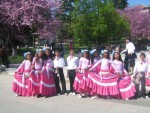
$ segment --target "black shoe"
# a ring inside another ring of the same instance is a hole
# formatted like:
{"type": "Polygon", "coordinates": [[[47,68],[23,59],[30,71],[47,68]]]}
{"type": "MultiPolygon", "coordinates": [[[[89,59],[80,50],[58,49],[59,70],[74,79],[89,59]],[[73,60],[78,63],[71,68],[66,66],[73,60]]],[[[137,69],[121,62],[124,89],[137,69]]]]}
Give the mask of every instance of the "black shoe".
{"type": "Polygon", "coordinates": [[[43,96],[39,95],[35,95],[36,98],[41,98],[43,96]]]}
{"type": "Polygon", "coordinates": [[[45,96],[45,98],[49,98],[51,96],[45,96]]]}
{"type": "Polygon", "coordinates": [[[144,94],[140,96],[142,97],[141,98],[145,99],[146,97],[146,95],[144,94]]]}
{"type": "Polygon", "coordinates": [[[150,91],[148,94],[148,97],[150,97],[150,91]]]}
{"type": "Polygon", "coordinates": [[[145,99],[147,97],[144,95],[142,95],[141,98],[145,99]]]}

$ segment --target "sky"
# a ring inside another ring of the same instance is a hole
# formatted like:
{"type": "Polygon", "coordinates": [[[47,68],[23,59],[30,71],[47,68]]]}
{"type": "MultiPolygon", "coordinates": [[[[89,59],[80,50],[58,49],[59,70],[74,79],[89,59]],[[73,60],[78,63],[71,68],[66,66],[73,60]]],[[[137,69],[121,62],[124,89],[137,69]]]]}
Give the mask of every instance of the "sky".
{"type": "Polygon", "coordinates": [[[129,6],[133,6],[141,4],[144,5],[150,5],[150,0],[128,0],[129,6]]]}

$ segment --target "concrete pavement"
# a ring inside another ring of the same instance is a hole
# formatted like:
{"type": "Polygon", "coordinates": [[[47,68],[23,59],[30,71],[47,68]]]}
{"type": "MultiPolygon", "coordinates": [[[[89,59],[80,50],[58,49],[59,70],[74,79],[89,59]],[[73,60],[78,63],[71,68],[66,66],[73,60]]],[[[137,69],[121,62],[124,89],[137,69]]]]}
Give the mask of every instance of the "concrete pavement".
{"type": "MultiPolygon", "coordinates": [[[[12,67],[6,71],[0,73],[0,113],[107,113],[142,113],[146,113],[150,112],[150,98],[145,99],[131,100],[126,101],[124,100],[108,99],[104,99],[100,98],[98,99],[94,99],[88,98],[90,97],[80,99],[77,95],[75,96],[70,95],[66,96],[64,95],[47,98],[41,97],[43,98],[27,97],[15,97],[15,94],[12,92],[11,87],[13,79],[13,74],[17,67],[17,65],[12,67]]],[[[69,86],[69,85],[68,81],[67,84],[67,90],[69,86]]],[[[64,69],[65,74],[66,76],[66,69],[64,69]]]]}
{"type": "MultiPolygon", "coordinates": [[[[101,99],[90,99],[89,97],[80,99],[78,96],[74,96],[70,95],[66,96],[64,95],[51,97],[49,98],[45,98],[25,97],[15,97],[15,95],[11,90],[11,86],[13,78],[13,76],[12,75],[7,73],[8,72],[4,72],[0,74],[0,113],[47,113],[107,113],[138,113],[149,112],[150,110],[150,99],[143,99],[124,101],[125,100],[108,99],[110,100],[99,98],[101,99]]],[[[68,82],[67,85],[68,86],[69,86],[68,82]]]]}

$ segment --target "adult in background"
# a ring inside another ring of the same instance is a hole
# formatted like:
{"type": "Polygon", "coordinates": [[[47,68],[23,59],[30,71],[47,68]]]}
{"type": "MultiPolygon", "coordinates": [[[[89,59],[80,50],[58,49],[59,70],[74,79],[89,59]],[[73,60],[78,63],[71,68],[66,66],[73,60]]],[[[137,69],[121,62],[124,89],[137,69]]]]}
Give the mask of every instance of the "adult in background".
{"type": "Polygon", "coordinates": [[[65,50],[63,44],[59,44],[59,47],[58,47],[60,51],[60,56],[64,58],[65,50]]]}
{"type": "Polygon", "coordinates": [[[8,68],[9,68],[9,63],[8,59],[7,48],[6,49],[5,45],[2,45],[1,53],[2,63],[4,65],[8,68]]]}
{"type": "Polygon", "coordinates": [[[74,50],[73,43],[74,42],[70,42],[69,46],[69,50],[74,50]]]}
{"type": "Polygon", "coordinates": [[[120,55],[121,51],[121,50],[119,46],[116,46],[113,51],[112,54],[114,55],[115,52],[118,52],[120,55]]]}
{"type": "Polygon", "coordinates": [[[122,53],[120,54],[125,53],[125,61],[124,59],[125,64],[123,65],[125,65],[125,69],[129,72],[131,73],[129,74],[133,74],[133,69],[135,65],[136,54],[135,53],[135,47],[133,43],[129,41],[131,40],[127,39],[126,40],[126,49],[121,52],[122,53]]]}

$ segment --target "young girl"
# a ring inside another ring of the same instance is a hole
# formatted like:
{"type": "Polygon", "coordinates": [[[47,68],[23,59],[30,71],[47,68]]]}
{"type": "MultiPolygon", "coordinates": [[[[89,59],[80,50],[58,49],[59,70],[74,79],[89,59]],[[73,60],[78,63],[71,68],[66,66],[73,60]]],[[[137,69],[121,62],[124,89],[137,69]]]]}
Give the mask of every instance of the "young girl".
{"type": "MultiPolygon", "coordinates": [[[[101,58],[97,50],[95,49],[94,49],[90,51],[91,57],[91,67],[97,63],[101,58]]],[[[87,89],[88,93],[91,93],[92,87],[88,87],[91,85],[87,84],[87,87],[88,91],[87,89]]],[[[98,74],[99,70],[98,66],[94,71],[94,72],[98,74]]],[[[90,97],[93,99],[100,97],[99,96],[99,95],[95,95],[95,96],[90,97]]],[[[89,83],[91,82],[86,82],[89,83]]],[[[88,80],[88,79],[87,78],[87,80],[88,80]]]]}
{"type": "Polygon", "coordinates": [[[120,96],[119,98],[127,100],[132,97],[133,97],[136,91],[135,88],[135,86],[132,81],[126,70],[124,68],[123,63],[121,58],[121,54],[120,56],[119,52],[114,52],[113,58],[113,62],[117,70],[118,71],[114,71],[114,73],[118,74],[119,78],[120,76],[119,82],[119,86],[120,96]]]}
{"type": "Polygon", "coordinates": [[[33,95],[37,97],[41,96],[40,95],[40,88],[41,76],[41,72],[43,65],[43,58],[42,60],[43,50],[41,49],[37,49],[37,51],[35,52],[37,52],[34,58],[33,57],[32,66],[32,70],[30,74],[30,78],[29,87],[32,94],[33,95]]]}
{"type": "Polygon", "coordinates": [[[54,64],[53,66],[53,62],[50,58],[50,48],[46,47],[47,48],[43,48],[43,49],[45,53],[44,55],[45,55],[44,61],[44,65],[42,71],[41,77],[40,92],[41,95],[46,96],[46,98],[52,96],[56,95],[55,80],[54,82],[53,68],[54,64]]]}
{"type": "Polygon", "coordinates": [[[140,61],[136,62],[136,64],[134,68],[134,80],[136,88],[136,96],[135,94],[136,98],[144,97],[143,98],[147,97],[146,96],[146,87],[145,86],[146,82],[145,75],[148,69],[148,64],[145,59],[146,57],[147,56],[143,53],[141,53],[140,57],[140,61]],[[139,86],[141,85],[141,94],[139,94],[139,89],[140,87],[139,86]]]}
{"type": "Polygon", "coordinates": [[[12,87],[13,92],[17,93],[16,94],[16,96],[31,96],[30,92],[29,91],[29,85],[28,87],[29,81],[29,76],[31,69],[31,53],[29,52],[25,53],[24,52],[24,57],[26,58],[15,72],[14,77],[14,79],[12,87]]]}
{"type": "Polygon", "coordinates": [[[98,75],[96,72],[92,72],[88,74],[88,83],[86,83],[90,86],[87,86],[92,88],[91,94],[94,95],[98,94],[104,96],[106,96],[108,98],[111,96],[115,96],[119,94],[118,85],[117,80],[118,82],[118,76],[115,75],[111,73],[110,69],[112,68],[110,67],[114,68],[115,71],[116,69],[112,61],[110,60],[108,51],[106,50],[104,50],[103,53],[103,58],[96,63],[95,65],[90,68],[90,71],[92,71],[96,68],[99,67],[100,72],[99,70],[98,75]]]}
{"type": "Polygon", "coordinates": [[[88,68],[90,67],[90,63],[88,50],[84,50],[82,51],[83,53],[83,57],[81,57],[79,61],[79,65],[77,71],[74,83],[74,87],[75,91],[80,93],[79,98],[82,98],[83,95],[82,94],[86,92],[85,89],[86,91],[85,87],[86,89],[86,78],[88,74],[88,68]]]}
{"type": "Polygon", "coordinates": [[[95,64],[101,59],[99,54],[97,50],[96,49],[92,49],[94,50],[91,50],[90,54],[91,52],[91,65],[94,65],[95,64]]]}

